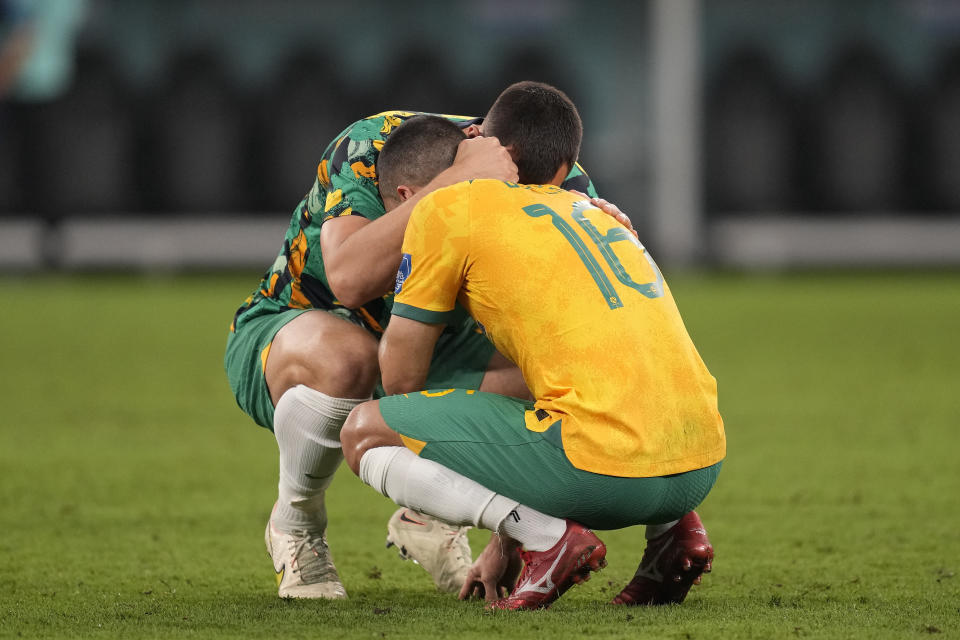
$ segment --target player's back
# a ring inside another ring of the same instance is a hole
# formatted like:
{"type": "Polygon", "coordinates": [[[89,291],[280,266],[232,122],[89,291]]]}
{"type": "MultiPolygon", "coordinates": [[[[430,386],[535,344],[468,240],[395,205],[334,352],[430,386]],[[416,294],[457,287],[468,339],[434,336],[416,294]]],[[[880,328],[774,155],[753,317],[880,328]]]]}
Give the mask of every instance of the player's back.
{"type": "Polygon", "coordinates": [[[558,187],[521,185],[480,179],[431,194],[432,214],[452,218],[446,238],[452,255],[465,255],[460,301],[483,326],[498,349],[519,365],[538,405],[549,417],[541,420],[528,413],[528,427],[542,431],[561,418],[562,441],[568,457],[578,467],[608,475],[631,476],[665,475],[703,467],[722,459],[724,452],[723,430],[716,403],[716,385],[689,338],[671,294],[657,266],[634,236],[608,215],[591,206],[588,201],[558,187]]]}

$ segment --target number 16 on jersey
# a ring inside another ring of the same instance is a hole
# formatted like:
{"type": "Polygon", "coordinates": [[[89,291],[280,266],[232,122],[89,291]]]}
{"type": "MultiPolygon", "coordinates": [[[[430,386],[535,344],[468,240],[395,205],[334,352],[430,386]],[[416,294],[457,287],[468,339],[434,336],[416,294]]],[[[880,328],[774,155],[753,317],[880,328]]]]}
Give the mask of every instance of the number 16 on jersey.
{"type": "MultiPolygon", "coordinates": [[[[620,283],[637,291],[647,298],[658,298],[664,296],[664,281],[661,272],[649,254],[627,229],[618,226],[602,234],[584,214],[585,210],[593,208],[588,201],[584,200],[573,203],[571,217],[595,245],[616,278],[620,283]],[[626,240],[631,247],[640,251],[651,267],[657,279],[646,283],[637,283],[626,270],[612,247],[612,244],[626,240]]],[[[610,309],[623,307],[623,302],[609,278],[574,227],[551,208],[543,204],[534,204],[522,208],[524,212],[531,217],[551,216],[552,222],[577,253],[604,297],[610,309]]]]}

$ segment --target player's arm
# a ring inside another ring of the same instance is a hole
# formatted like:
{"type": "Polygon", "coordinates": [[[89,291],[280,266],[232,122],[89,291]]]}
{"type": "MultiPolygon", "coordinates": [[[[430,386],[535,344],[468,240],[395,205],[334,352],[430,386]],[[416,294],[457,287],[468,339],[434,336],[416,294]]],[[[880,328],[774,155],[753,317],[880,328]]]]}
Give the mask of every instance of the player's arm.
{"type": "Polygon", "coordinates": [[[444,324],[430,324],[402,317],[393,317],[380,342],[379,351],[382,385],[387,394],[393,395],[423,390],[435,345],[445,326],[444,324]]]}
{"type": "Polygon", "coordinates": [[[407,223],[413,210],[422,198],[433,191],[468,179],[485,178],[517,180],[516,167],[505,148],[494,138],[473,138],[460,143],[454,163],[411,197],[389,212],[373,221],[358,215],[344,216],[325,221],[321,231],[320,240],[327,280],[337,300],[346,307],[357,307],[384,294],[392,288],[401,257],[401,248],[407,223]]]}
{"type": "Polygon", "coordinates": [[[403,257],[395,279],[395,294],[391,320],[380,342],[379,355],[382,384],[388,394],[406,393],[423,389],[436,343],[445,325],[455,319],[457,298],[466,277],[467,248],[469,243],[468,195],[471,184],[465,183],[453,188],[441,204],[432,196],[425,197],[410,216],[402,246],[403,257]]]}

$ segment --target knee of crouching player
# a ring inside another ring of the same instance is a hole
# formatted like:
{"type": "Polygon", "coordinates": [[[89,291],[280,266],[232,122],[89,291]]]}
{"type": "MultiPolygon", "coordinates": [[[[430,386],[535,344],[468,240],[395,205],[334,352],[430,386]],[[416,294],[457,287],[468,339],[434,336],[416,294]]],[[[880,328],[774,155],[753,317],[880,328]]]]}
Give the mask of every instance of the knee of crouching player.
{"type": "Polygon", "coordinates": [[[400,436],[387,425],[380,412],[379,401],[374,400],[360,404],[353,409],[341,429],[340,437],[345,459],[348,465],[354,473],[359,475],[360,462],[364,454],[370,449],[387,446],[403,446],[400,436]]]}

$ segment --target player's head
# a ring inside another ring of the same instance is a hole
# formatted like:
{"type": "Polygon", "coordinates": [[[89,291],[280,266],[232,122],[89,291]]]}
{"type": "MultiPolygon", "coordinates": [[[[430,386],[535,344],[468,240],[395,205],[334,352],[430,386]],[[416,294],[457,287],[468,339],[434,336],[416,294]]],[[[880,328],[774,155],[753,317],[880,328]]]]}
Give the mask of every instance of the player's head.
{"type": "Polygon", "coordinates": [[[518,168],[519,182],[525,184],[560,184],[576,161],[579,153],[582,136],[582,122],[576,107],[564,93],[555,87],[540,82],[524,81],[511,85],[500,94],[484,118],[483,135],[497,137],[502,145],[508,148],[518,168]]]}
{"type": "Polygon", "coordinates": [[[458,146],[466,137],[463,131],[453,122],[437,116],[420,115],[409,118],[388,136],[379,154],[376,165],[380,194],[386,210],[391,210],[454,163],[458,146]]]}

